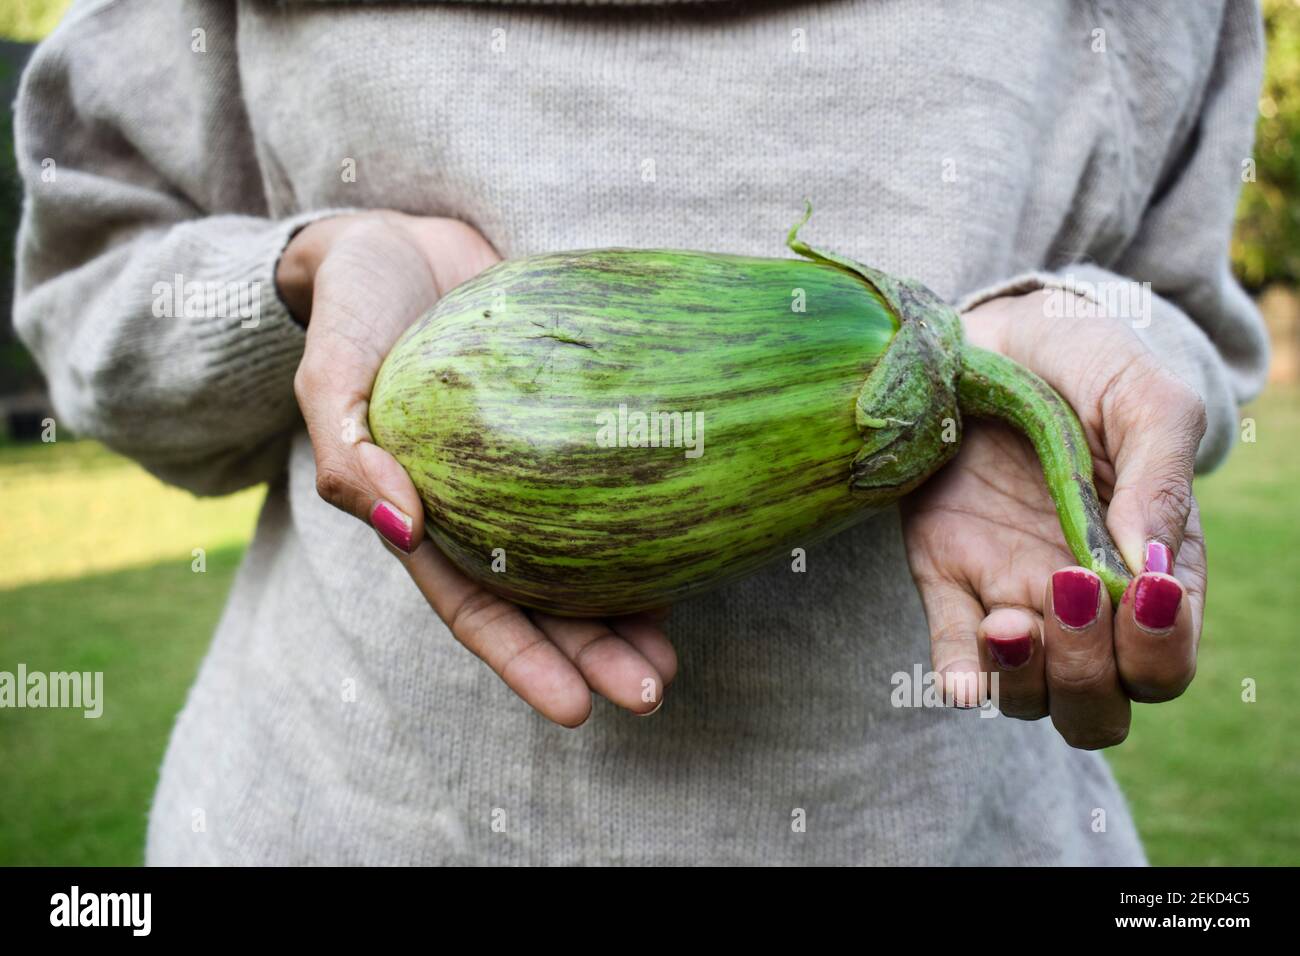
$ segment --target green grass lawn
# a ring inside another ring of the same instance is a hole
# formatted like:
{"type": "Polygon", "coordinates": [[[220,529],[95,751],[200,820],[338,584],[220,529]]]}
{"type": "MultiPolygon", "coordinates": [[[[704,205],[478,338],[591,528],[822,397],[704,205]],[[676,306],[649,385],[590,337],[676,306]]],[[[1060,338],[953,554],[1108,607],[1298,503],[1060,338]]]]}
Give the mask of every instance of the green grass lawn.
{"type": "Polygon", "coordinates": [[[1111,762],[1128,795],[1153,863],[1192,865],[1251,864],[1300,864],[1300,679],[1296,654],[1300,623],[1300,390],[1273,390],[1243,414],[1255,420],[1256,441],[1238,445],[1225,467],[1197,483],[1209,551],[1210,585],[1196,680],[1183,697],[1171,703],[1135,707],[1133,730],[1125,744],[1110,752],[1111,762]],[[1257,703],[1242,702],[1243,680],[1254,680],[1257,703]]]}
{"type": "Polygon", "coordinates": [[[198,499],[162,484],[139,468],[92,442],[60,442],[50,445],[0,446],[0,498],[7,506],[0,537],[0,670],[14,672],[20,661],[31,671],[103,671],[104,716],[92,720],[70,710],[0,710],[0,864],[132,865],[141,862],[147,812],[168,735],[211,636],[262,497],[260,489],[221,499],[198,499]],[[192,571],[195,548],[205,551],[206,571],[192,571]]]}
{"type": "MultiPolygon", "coordinates": [[[[105,714],[95,721],[68,710],[0,710],[0,864],[135,864],[141,861],[146,816],[169,731],[206,648],[261,497],[256,491],[218,500],[198,500],[162,484],[90,441],[0,448],[0,495],[9,507],[0,542],[0,669],[104,671],[105,714]],[[206,549],[207,572],[191,571],[193,548],[206,549]]],[[[1300,864],[1300,748],[1296,744],[1300,698],[1294,651],[1300,607],[1295,586],[1300,574],[1300,391],[1275,391],[1246,413],[1256,418],[1257,442],[1239,445],[1227,467],[1197,485],[1210,543],[1211,595],[1197,681],[1183,698],[1171,704],[1137,707],[1131,738],[1110,756],[1133,806],[1153,864],[1300,864]],[[1242,702],[1242,680],[1257,683],[1257,703],[1242,702]]]]}
{"type": "Polygon", "coordinates": [[[86,719],[80,710],[0,710],[0,864],[134,865],[141,862],[146,818],[166,741],[223,604],[242,549],[227,548],[208,553],[206,573],[192,573],[188,556],[131,569],[27,586],[0,593],[5,612],[0,627],[0,668],[12,672],[21,661],[30,671],[103,671],[104,713],[97,719],[86,719]]]}

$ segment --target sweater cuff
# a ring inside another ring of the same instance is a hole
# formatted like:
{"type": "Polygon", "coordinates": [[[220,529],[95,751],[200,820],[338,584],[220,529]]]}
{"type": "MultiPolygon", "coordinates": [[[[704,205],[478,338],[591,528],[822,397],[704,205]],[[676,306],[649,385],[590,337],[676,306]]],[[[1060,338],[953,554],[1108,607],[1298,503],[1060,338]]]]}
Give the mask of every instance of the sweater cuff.
{"type": "MultiPolygon", "coordinates": [[[[201,280],[207,288],[219,290],[226,298],[225,307],[183,312],[194,329],[199,352],[198,365],[212,371],[214,384],[239,389],[252,407],[277,408],[292,400],[292,381],[305,344],[305,329],[294,319],[279,294],[275,279],[279,260],[292,237],[304,227],[319,219],[350,212],[346,209],[328,209],[301,214],[243,231],[242,241],[212,245],[205,234],[196,231],[192,237],[194,248],[187,250],[183,239],[174,257],[179,262],[200,263],[201,280]]],[[[189,292],[178,275],[174,295],[185,296],[189,292]]]]}
{"type": "Polygon", "coordinates": [[[995,298],[1041,292],[1045,295],[1055,292],[1073,293],[1087,301],[1083,313],[1077,311],[1077,304],[1065,299],[1060,303],[1061,315],[1085,318],[1090,315],[1116,320],[1128,326],[1164,366],[1186,383],[1205,403],[1208,427],[1197,452],[1196,471],[1205,472],[1218,465],[1228,453],[1236,433],[1238,410],[1222,359],[1202,329],[1178,307],[1152,292],[1149,286],[1092,264],[1075,264],[1059,272],[1029,271],[966,295],[955,306],[962,313],[995,298]]]}

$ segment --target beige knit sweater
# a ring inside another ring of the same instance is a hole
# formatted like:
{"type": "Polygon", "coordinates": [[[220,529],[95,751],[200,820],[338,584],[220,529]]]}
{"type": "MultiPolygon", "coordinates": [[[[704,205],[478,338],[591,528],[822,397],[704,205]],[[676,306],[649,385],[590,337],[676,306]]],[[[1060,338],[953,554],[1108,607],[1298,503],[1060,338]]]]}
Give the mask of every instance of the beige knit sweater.
{"type": "Polygon", "coordinates": [[[291,383],[304,338],[274,293],[273,265],[294,226],[329,207],[386,207],[469,220],[507,257],[570,248],[639,244],[775,256],[805,194],[816,200],[815,241],[968,302],[1008,288],[1133,277],[1156,293],[1146,342],[1207,400],[1210,422],[1199,464],[1212,466],[1229,448],[1238,404],[1261,386],[1265,351],[1261,323],[1225,265],[1234,201],[1250,146],[1262,46],[1257,12],[1240,0],[906,2],[899,0],[654,6],[288,3],[212,0],[88,0],[35,53],[22,85],[16,130],[27,200],[22,235],[17,326],[46,371],[61,421],[126,453],[171,483],[212,495],[268,481],[268,499],[204,666],[175,729],[151,815],[148,860],[159,863],[1134,863],[1144,858],[1124,803],[1100,755],[1070,750],[1047,723],[892,705],[893,675],[928,666],[928,635],[892,512],[810,551],[806,575],[781,566],[677,609],[671,627],[681,671],[657,716],[641,720],[601,704],[577,732],[546,724],[451,638],[368,527],[321,502],[291,383]],[[156,315],[157,286],[178,276],[254,290],[256,322],[236,314],[156,315]]]}

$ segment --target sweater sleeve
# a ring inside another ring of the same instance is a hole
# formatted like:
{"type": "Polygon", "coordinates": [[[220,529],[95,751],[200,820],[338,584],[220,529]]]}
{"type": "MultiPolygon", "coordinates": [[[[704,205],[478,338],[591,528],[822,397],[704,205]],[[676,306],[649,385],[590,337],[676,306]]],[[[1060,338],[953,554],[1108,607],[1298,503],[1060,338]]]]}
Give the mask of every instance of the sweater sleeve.
{"type": "Polygon", "coordinates": [[[1169,157],[1171,173],[1147,208],[1133,240],[1115,262],[1103,264],[1083,262],[1048,271],[1027,272],[967,296],[959,305],[961,311],[1001,295],[1021,294],[1036,289],[1065,289],[1085,297],[1101,312],[1126,321],[1157,357],[1197,392],[1207,406],[1207,431],[1196,456],[1198,473],[1215,468],[1228,453],[1237,430],[1240,405],[1259,395],[1267,378],[1268,340],[1260,313],[1229,271],[1229,244],[1244,162],[1250,157],[1262,64],[1263,42],[1258,10],[1254,3],[1227,3],[1215,63],[1197,121],[1180,155],[1169,157]]]}
{"type": "Polygon", "coordinates": [[[274,267],[289,237],[313,215],[278,221],[269,217],[252,139],[241,99],[235,56],[235,4],[100,2],[80,4],[36,51],[22,79],[15,115],[16,150],[26,198],[19,238],[15,326],[47,377],[58,422],[78,434],[98,438],[167,481],[201,494],[222,494],[269,479],[283,468],[290,432],[299,419],[291,384],[305,337],[275,292],[274,267]]]}

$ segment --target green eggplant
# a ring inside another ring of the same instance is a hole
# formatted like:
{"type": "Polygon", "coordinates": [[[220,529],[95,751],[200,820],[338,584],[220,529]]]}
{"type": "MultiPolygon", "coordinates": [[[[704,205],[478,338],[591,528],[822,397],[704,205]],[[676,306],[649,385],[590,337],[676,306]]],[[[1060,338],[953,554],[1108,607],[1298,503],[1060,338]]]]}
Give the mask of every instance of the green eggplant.
{"type": "Polygon", "coordinates": [[[771,259],[686,251],[611,249],[557,253],[501,262],[445,296],[404,334],[381,366],[372,392],[368,423],[373,440],[406,468],[424,503],[427,533],[457,567],[486,588],[521,605],[561,615],[610,616],[663,606],[724,584],[845,529],[910,492],[951,459],[959,447],[963,415],[991,416],[1010,422],[1032,439],[1067,542],[1079,562],[1096,570],[1117,602],[1131,576],[1108,533],[1092,481],[1092,454],[1069,405],[1039,377],[1006,358],[963,343],[958,314],[925,287],[810,247],[797,236],[811,209],[790,231],[786,244],[803,259],[771,259]]]}

